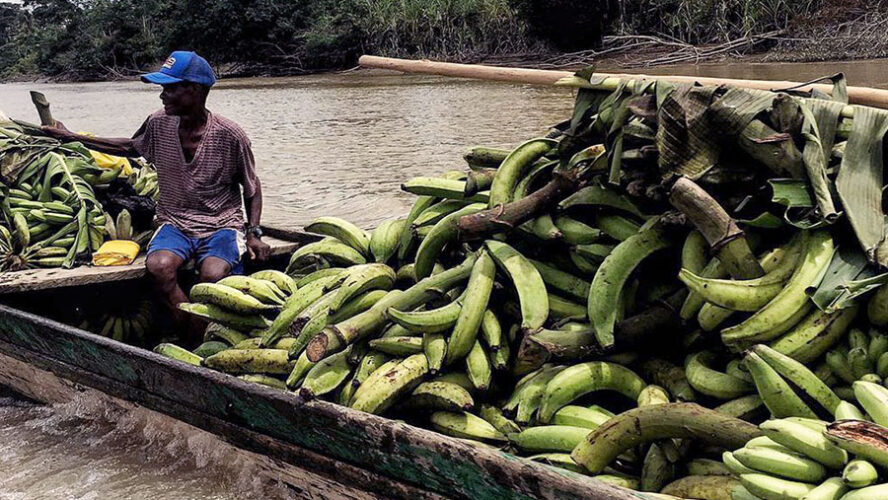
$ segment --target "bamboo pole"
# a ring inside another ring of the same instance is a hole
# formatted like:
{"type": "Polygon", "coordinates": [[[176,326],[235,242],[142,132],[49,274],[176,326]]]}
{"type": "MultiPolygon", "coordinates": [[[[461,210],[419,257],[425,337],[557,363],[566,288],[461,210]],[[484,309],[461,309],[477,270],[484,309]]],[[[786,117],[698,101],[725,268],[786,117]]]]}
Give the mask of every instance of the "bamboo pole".
{"type": "MultiPolygon", "coordinates": [[[[410,73],[416,73],[541,85],[553,85],[560,80],[572,77],[574,73],[566,71],[546,70],[438,62],[427,60],[411,60],[365,55],[359,59],[359,65],[368,68],[386,69],[410,73]]],[[[669,75],[655,75],[612,73],[595,73],[615,82],[619,80],[638,80],[645,79],[662,80],[678,83],[698,83],[704,85],[720,85],[767,90],[776,90],[798,86],[800,82],[718,78],[669,75]]],[[[848,86],[849,103],[888,109],[888,90],[848,86]]],[[[828,94],[832,92],[832,84],[808,84],[798,90],[809,91],[815,89],[828,94]]]]}

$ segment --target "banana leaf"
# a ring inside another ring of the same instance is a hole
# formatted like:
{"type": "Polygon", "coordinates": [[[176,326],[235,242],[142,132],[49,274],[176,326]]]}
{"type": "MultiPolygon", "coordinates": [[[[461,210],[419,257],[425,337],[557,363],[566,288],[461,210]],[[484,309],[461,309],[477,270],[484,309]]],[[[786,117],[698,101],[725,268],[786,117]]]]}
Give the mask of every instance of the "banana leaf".
{"type": "Polygon", "coordinates": [[[623,146],[625,128],[632,116],[630,105],[632,98],[642,95],[655,85],[656,81],[645,81],[633,86],[631,93],[627,95],[623,93],[616,96],[613,105],[614,117],[607,135],[606,149],[610,160],[610,170],[608,178],[608,182],[615,185],[620,183],[621,178],[623,146]]]}
{"type": "Polygon", "coordinates": [[[802,128],[802,135],[806,141],[803,151],[803,158],[809,181],[812,187],[818,210],[817,215],[821,217],[828,223],[833,223],[840,215],[836,210],[830,190],[830,182],[827,176],[827,166],[831,154],[839,118],[844,105],[840,103],[815,99],[805,101],[799,101],[798,106],[804,118],[802,128]]]}
{"type": "Polygon", "coordinates": [[[882,265],[888,265],[888,258],[876,256],[884,238],[884,216],[882,210],[882,198],[884,159],[883,154],[883,140],[888,128],[888,111],[862,106],[855,106],[852,129],[836,181],[836,188],[846,214],[861,246],[870,262],[877,262],[882,265]]]}
{"type": "Polygon", "coordinates": [[[843,245],[834,255],[819,286],[810,288],[807,292],[816,306],[825,312],[830,313],[855,305],[857,298],[888,282],[888,273],[878,273],[874,266],[870,265],[863,251],[856,245],[843,245]]]}
{"type": "MultiPolygon", "coordinates": [[[[596,125],[601,107],[610,97],[607,92],[585,88],[580,88],[577,93],[572,115],[567,129],[563,131],[564,138],[559,142],[558,150],[562,159],[570,158],[574,154],[590,145],[600,141],[594,141],[594,136],[603,137],[604,129],[596,125]]],[[[589,67],[577,72],[573,77],[594,84],[602,83],[603,78],[593,76],[594,68],[589,67]]]]}
{"type": "Polygon", "coordinates": [[[676,85],[663,96],[658,92],[658,99],[661,103],[658,110],[657,146],[660,153],[658,161],[661,174],[665,177],[675,174],[684,175],[696,180],[717,163],[720,149],[717,136],[708,111],[715,96],[716,87],[695,87],[688,85],[676,85]]]}
{"type": "Polygon", "coordinates": [[[82,178],[72,173],[72,166],[76,169],[80,164],[77,159],[67,159],[58,153],[49,153],[50,158],[44,175],[43,188],[40,199],[44,198],[44,193],[49,193],[51,199],[51,186],[65,186],[75,194],[79,205],[76,216],[77,228],[74,244],[72,244],[62,267],[68,268],[73,267],[78,255],[88,247],[89,239],[89,233],[88,214],[91,209],[100,207],[91,185],[82,178]]]}
{"type": "Polygon", "coordinates": [[[783,217],[786,222],[800,229],[813,229],[825,226],[828,222],[820,214],[817,208],[816,201],[812,193],[812,189],[808,181],[800,179],[768,179],[768,183],[772,191],[771,201],[786,207],[783,217]]]}

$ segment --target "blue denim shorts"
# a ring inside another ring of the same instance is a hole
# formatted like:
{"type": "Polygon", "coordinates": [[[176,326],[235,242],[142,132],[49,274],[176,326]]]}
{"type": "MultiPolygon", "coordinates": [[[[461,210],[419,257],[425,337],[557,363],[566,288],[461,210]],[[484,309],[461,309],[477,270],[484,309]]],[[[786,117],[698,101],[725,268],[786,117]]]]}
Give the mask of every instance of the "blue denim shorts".
{"type": "Polygon", "coordinates": [[[229,264],[232,274],[243,274],[243,267],[241,257],[243,250],[243,240],[237,230],[229,228],[218,230],[209,236],[201,238],[190,237],[171,224],[163,224],[156,232],[148,246],[147,254],[162,250],[169,251],[187,261],[193,257],[198,265],[207,257],[216,257],[225,261],[229,264]]]}

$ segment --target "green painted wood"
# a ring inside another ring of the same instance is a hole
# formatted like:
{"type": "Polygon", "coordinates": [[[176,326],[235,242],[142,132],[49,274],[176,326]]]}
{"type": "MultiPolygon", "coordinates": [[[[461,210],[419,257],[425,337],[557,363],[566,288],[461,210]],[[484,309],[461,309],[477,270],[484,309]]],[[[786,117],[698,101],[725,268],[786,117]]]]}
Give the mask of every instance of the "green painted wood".
{"type": "Polygon", "coordinates": [[[425,500],[439,500],[444,497],[404,483],[273,438],[183,406],[165,398],[104,377],[4,342],[0,341],[0,384],[7,384],[15,391],[36,401],[53,402],[68,401],[73,394],[83,391],[86,385],[103,393],[123,400],[138,401],[140,405],[216,434],[232,444],[252,452],[273,457],[276,461],[291,465],[283,479],[292,490],[306,492],[298,498],[340,497],[344,499],[353,498],[347,491],[360,490],[384,499],[425,500]],[[292,468],[304,470],[327,479],[327,481],[319,481],[298,471],[293,472],[292,468]],[[67,387],[60,379],[76,383],[73,387],[67,387]],[[42,386],[34,387],[35,382],[42,386]],[[296,483],[291,482],[295,476],[296,483]]]}
{"type": "Polygon", "coordinates": [[[494,450],[481,449],[436,433],[322,401],[307,402],[292,394],[245,382],[224,374],[182,363],[25,312],[0,305],[0,342],[11,344],[22,352],[32,352],[48,362],[54,361],[94,375],[96,382],[80,381],[100,390],[98,380],[109,380],[134,390],[118,396],[168,414],[173,413],[169,406],[181,407],[177,417],[193,425],[207,429],[206,423],[187,415],[204,415],[317,453],[429,491],[457,498],[501,498],[506,499],[555,498],[592,498],[608,500],[646,499],[652,497],[595,481],[580,475],[555,469],[494,450]]]}

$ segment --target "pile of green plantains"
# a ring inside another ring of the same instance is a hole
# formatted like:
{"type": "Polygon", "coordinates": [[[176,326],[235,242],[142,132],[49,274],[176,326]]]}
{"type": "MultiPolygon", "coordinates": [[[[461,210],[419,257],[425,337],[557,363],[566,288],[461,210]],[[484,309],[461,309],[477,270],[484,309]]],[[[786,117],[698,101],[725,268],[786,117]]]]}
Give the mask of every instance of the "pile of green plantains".
{"type": "MultiPolygon", "coordinates": [[[[129,212],[122,210],[114,221],[104,210],[96,195],[95,188],[107,185],[120,175],[121,169],[106,169],[98,167],[89,150],[78,143],[63,143],[44,136],[38,128],[13,122],[0,122],[0,229],[0,271],[14,271],[38,267],[70,267],[90,261],[91,253],[97,250],[106,239],[132,239],[144,242],[151,233],[134,234],[129,212]]],[[[142,195],[157,196],[156,174],[150,166],[143,166],[126,180],[139,188],[142,195]]]]}
{"type": "Polygon", "coordinates": [[[271,271],[195,286],[183,309],[211,321],[204,344],[192,352],[165,343],[156,350],[173,357],[291,392],[305,399],[321,398],[365,412],[385,415],[651,494],[703,499],[833,499],[883,498],[870,489],[885,473],[884,425],[888,391],[880,386],[888,371],[888,338],[878,329],[888,323],[882,193],[882,139],[888,127],[888,111],[845,104],[844,80],[836,77],[832,96],[599,79],[584,71],[562,83],[579,88],[572,118],[509,151],[473,147],[466,155],[470,170],[407,180],[401,188],[418,196],[406,218],[384,222],[369,233],[341,219],[323,216],[305,228],[325,238],[295,250],[285,273],[271,271]],[[805,435],[774,430],[784,420],[805,435]],[[788,467],[806,472],[787,476],[788,467]]]}

